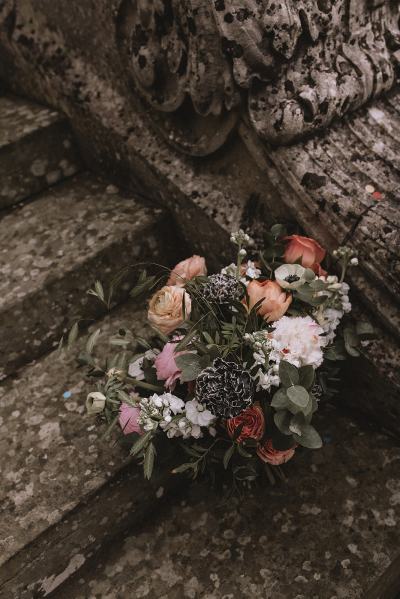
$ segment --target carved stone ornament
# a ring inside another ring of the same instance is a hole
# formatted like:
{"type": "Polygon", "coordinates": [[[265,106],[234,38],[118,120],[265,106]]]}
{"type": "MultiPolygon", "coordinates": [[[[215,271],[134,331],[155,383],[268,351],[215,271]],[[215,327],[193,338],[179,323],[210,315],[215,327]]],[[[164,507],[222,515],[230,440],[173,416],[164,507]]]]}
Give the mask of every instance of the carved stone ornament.
{"type": "Polygon", "coordinates": [[[395,70],[400,60],[400,0],[124,0],[119,17],[119,39],[137,90],[157,113],[165,113],[159,121],[168,132],[171,141],[188,153],[207,154],[219,148],[235,125],[238,114],[246,110],[249,120],[261,138],[278,145],[290,143],[317,129],[325,128],[333,119],[359,107],[370,99],[391,88],[396,78],[395,70]]]}

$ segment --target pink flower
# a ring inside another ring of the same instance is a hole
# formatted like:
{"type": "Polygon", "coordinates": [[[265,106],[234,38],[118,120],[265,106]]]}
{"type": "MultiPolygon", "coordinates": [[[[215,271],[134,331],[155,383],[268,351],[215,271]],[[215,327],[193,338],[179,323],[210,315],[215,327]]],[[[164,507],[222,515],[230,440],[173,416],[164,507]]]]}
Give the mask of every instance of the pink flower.
{"type": "Polygon", "coordinates": [[[264,444],[260,444],[257,449],[257,454],[260,459],[265,462],[272,465],[277,466],[287,462],[294,456],[295,452],[295,448],[284,450],[278,450],[273,447],[272,440],[268,439],[264,444]]]}
{"type": "Polygon", "coordinates": [[[189,316],[191,311],[191,299],[188,293],[186,293],[184,288],[177,286],[164,286],[154,294],[149,303],[148,318],[151,324],[160,330],[163,334],[168,334],[181,325],[184,321],[184,317],[182,307],[184,301],[186,316],[189,316]]]}
{"type": "Polygon", "coordinates": [[[185,352],[181,352],[175,353],[176,344],[183,337],[179,336],[174,338],[174,341],[166,343],[162,351],[157,356],[154,363],[157,373],[157,379],[163,381],[166,388],[173,390],[181,374],[181,370],[177,366],[175,358],[185,352]]]}
{"type": "Polygon", "coordinates": [[[140,415],[140,407],[133,407],[125,403],[122,403],[120,408],[119,423],[124,434],[127,435],[131,433],[136,433],[143,434],[140,425],[138,423],[138,419],[140,415]]]}
{"type": "Polygon", "coordinates": [[[267,322],[272,322],[280,319],[287,311],[292,301],[292,296],[283,291],[279,284],[274,281],[268,280],[264,281],[252,280],[247,287],[247,291],[249,298],[249,311],[261,300],[263,300],[257,311],[267,322]]]}
{"type": "Polygon", "coordinates": [[[185,282],[192,279],[197,276],[205,275],[207,274],[207,270],[204,258],[194,254],[193,256],[178,263],[171,272],[170,276],[167,282],[167,285],[183,286],[185,282]]]}
{"type": "Polygon", "coordinates": [[[285,250],[284,258],[286,262],[291,264],[299,261],[303,267],[312,269],[316,274],[321,275],[325,273],[320,265],[326,254],[326,250],[319,245],[314,239],[297,235],[293,235],[284,238],[288,243],[285,250]]]}

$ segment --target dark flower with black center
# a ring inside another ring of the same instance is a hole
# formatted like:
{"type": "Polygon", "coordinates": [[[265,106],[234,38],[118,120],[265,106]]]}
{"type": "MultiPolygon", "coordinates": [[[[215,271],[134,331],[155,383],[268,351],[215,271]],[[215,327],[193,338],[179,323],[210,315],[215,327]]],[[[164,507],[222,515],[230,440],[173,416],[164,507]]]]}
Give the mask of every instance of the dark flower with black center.
{"type": "Polygon", "coordinates": [[[225,361],[221,358],[216,358],[211,366],[203,370],[198,377],[196,381],[196,399],[206,407],[213,415],[224,418],[231,418],[236,416],[252,404],[254,393],[254,384],[249,372],[245,371],[237,363],[225,361]]]}
{"type": "Polygon", "coordinates": [[[202,298],[210,302],[214,302],[220,304],[228,304],[235,300],[240,300],[244,295],[244,291],[243,286],[237,278],[231,275],[225,274],[215,274],[208,277],[208,280],[205,282],[200,291],[202,298]]]}

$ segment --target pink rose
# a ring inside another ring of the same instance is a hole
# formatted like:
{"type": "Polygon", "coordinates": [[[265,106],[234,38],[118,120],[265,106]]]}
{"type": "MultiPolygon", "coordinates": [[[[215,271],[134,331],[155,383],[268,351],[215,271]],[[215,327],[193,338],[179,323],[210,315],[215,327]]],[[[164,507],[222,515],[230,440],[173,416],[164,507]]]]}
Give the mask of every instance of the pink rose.
{"type": "Polygon", "coordinates": [[[319,275],[326,274],[320,265],[326,254],[326,250],[319,245],[314,239],[297,235],[292,235],[283,239],[288,242],[285,250],[284,257],[285,261],[290,264],[295,263],[301,260],[301,265],[305,268],[309,268],[319,275]]]}
{"type": "Polygon", "coordinates": [[[164,381],[165,387],[172,391],[174,389],[175,385],[181,374],[181,370],[177,366],[175,358],[185,352],[181,352],[175,353],[175,350],[177,343],[182,337],[174,338],[174,342],[166,343],[162,351],[157,356],[154,362],[157,374],[157,379],[164,381]]]}
{"type": "Polygon", "coordinates": [[[151,298],[149,303],[148,318],[151,324],[160,330],[163,334],[169,334],[184,322],[182,305],[185,301],[185,308],[186,316],[189,316],[191,311],[191,300],[189,294],[185,292],[184,288],[176,286],[164,286],[151,298]]]}
{"type": "Polygon", "coordinates": [[[137,433],[142,434],[143,432],[139,424],[138,423],[138,419],[140,415],[140,407],[133,407],[123,402],[120,407],[119,423],[124,434],[127,435],[131,433],[137,433]]]}
{"type": "Polygon", "coordinates": [[[185,282],[192,279],[197,276],[207,275],[207,270],[205,260],[204,258],[194,254],[193,256],[178,263],[171,272],[170,276],[167,282],[167,285],[183,286],[185,282]]]}
{"type": "Polygon", "coordinates": [[[277,466],[287,462],[292,458],[295,452],[295,448],[284,450],[278,450],[273,447],[272,440],[268,439],[264,444],[260,444],[257,449],[257,454],[260,459],[265,462],[272,465],[277,466]]]}
{"type": "Polygon", "coordinates": [[[261,300],[264,300],[257,311],[268,322],[279,320],[286,312],[292,301],[292,296],[283,291],[277,282],[269,280],[261,282],[257,280],[252,280],[247,287],[247,291],[249,298],[249,310],[251,310],[255,304],[261,300]]]}

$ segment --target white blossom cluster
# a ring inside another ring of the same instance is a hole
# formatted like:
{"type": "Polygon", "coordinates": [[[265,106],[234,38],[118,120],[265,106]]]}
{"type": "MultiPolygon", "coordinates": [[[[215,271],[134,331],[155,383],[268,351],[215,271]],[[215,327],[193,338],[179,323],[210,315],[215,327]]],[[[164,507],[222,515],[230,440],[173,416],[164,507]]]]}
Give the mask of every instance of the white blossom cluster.
{"type": "Polygon", "coordinates": [[[232,233],[230,237],[230,241],[234,244],[239,246],[250,245],[254,242],[253,241],[252,238],[241,229],[237,231],[232,233]]]}
{"type": "Polygon", "coordinates": [[[349,300],[349,284],[339,281],[337,276],[329,276],[327,277],[318,277],[324,282],[328,283],[328,287],[317,294],[320,296],[325,296],[326,300],[314,313],[314,317],[325,332],[327,343],[331,343],[336,335],[336,330],[344,314],[351,311],[351,304],[349,300]]]}
{"type": "Polygon", "coordinates": [[[253,369],[257,369],[252,375],[253,378],[257,385],[257,390],[263,389],[269,391],[272,386],[279,386],[280,382],[280,379],[278,374],[279,366],[271,361],[270,355],[272,348],[272,343],[267,332],[265,331],[258,331],[253,333],[246,333],[244,337],[245,341],[254,349],[253,355],[254,363],[253,369]]]}
{"type": "MultiPolygon", "coordinates": [[[[252,261],[248,259],[247,263],[243,263],[241,269],[241,274],[240,281],[247,286],[249,282],[246,277],[253,279],[258,279],[261,274],[261,270],[257,268],[256,264],[252,261]]],[[[237,267],[233,262],[231,264],[221,269],[221,274],[228,275],[236,277],[237,273],[237,267]]]]}
{"type": "Polygon", "coordinates": [[[203,436],[202,427],[207,428],[211,435],[215,435],[215,429],[211,426],[215,421],[215,417],[198,402],[195,400],[185,402],[171,393],[166,392],[161,395],[155,394],[147,398],[142,398],[139,403],[141,411],[138,422],[145,431],[154,430],[159,427],[166,433],[169,438],[178,437],[182,437],[186,439],[190,437],[199,438],[203,436]]]}

